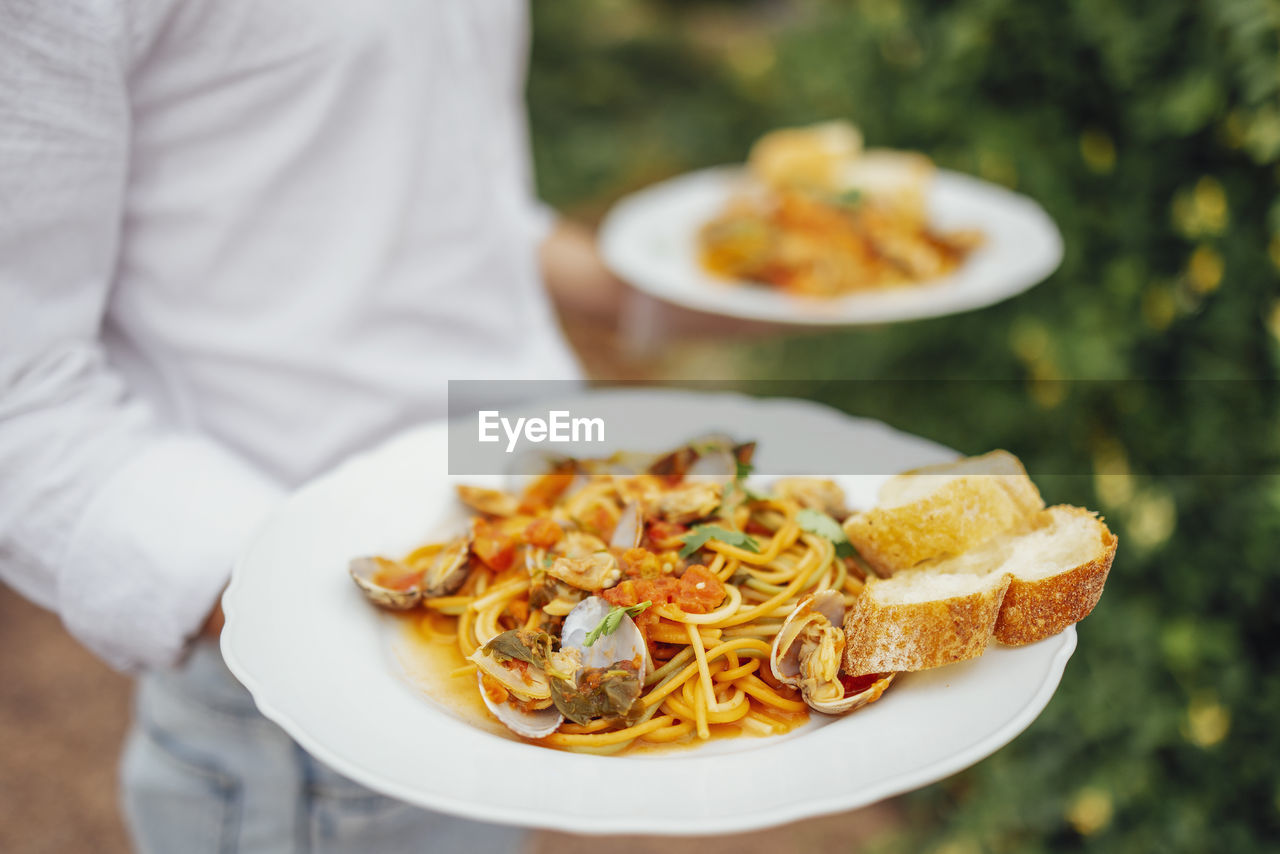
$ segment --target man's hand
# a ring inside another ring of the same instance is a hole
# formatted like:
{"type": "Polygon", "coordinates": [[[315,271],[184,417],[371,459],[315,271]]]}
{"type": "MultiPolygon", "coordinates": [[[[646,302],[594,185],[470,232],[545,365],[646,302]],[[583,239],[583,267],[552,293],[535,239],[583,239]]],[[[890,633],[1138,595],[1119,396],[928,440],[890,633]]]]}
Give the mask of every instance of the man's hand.
{"type": "Polygon", "coordinates": [[[561,314],[565,330],[578,350],[592,352],[594,373],[598,376],[618,373],[611,368],[600,369],[606,362],[600,351],[620,350],[626,360],[655,358],[666,345],[683,339],[704,341],[709,338],[739,340],[787,334],[791,329],[766,322],[750,321],[690,310],[664,302],[625,285],[607,269],[598,252],[594,233],[587,226],[561,218],[542,244],[539,257],[543,279],[561,314]],[[602,336],[613,343],[602,345],[602,336]]]}
{"type": "Polygon", "coordinates": [[[544,281],[554,300],[560,308],[573,314],[612,322],[618,315],[626,288],[623,283],[611,274],[599,256],[594,235],[586,226],[560,218],[540,247],[539,260],[544,281]]]}
{"type": "Polygon", "coordinates": [[[207,618],[199,634],[199,637],[217,641],[219,638],[225,623],[225,619],[219,600],[207,618]]]}

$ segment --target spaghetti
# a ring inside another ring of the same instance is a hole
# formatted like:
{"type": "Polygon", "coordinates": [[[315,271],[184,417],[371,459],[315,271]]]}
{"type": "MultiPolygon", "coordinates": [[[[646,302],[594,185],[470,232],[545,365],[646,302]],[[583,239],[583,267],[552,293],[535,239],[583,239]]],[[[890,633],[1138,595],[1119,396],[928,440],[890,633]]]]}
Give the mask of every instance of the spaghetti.
{"type": "MultiPolygon", "coordinates": [[[[662,744],[744,734],[765,735],[785,732],[807,719],[808,707],[794,688],[778,681],[769,668],[772,641],[801,598],[820,590],[836,590],[850,602],[862,589],[864,573],[853,559],[838,556],[833,541],[803,528],[803,513],[841,512],[842,497],[830,482],[790,478],[767,496],[747,490],[741,476],[752,446],[724,446],[716,451],[683,449],[654,461],[637,473],[600,473],[580,462],[534,479],[519,495],[466,487],[459,494],[477,512],[465,537],[467,554],[447,592],[423,592],[409,604],[422,632],[449,636],[470,663],[454,671],[454,678],[472,679],[490,651],[523,676],[525,682],[495,682],[483,668],[478,687],[491,710],[506,699],[530,714],[540,709],[563,721],[537,743],[572,751],[611,755],[638,744],[662,744]],[[605,636],[627,621],[644,640],[637,669],[621,661],[595,671],[563,662],[570,645],[566,616],[596,596],[611,610],[594,631],[605,636]],[[697,459],[713,460],[716,454],[733,453],[738,476],[705,479],[694,472],[697,459]],[[598,686],[610,688],[589,696],[598,715],[574,714],[574,706],[598,686]],[[570,680],[555,697],[554,707],[540,686],[559,677],[570,680]],[[628,679],[639,684],[619,705],[608,705],[628,679]],[[525,653],[546,634],[550,642],[543,654],[525,653]]],[[[425,588],[452,544],[434,543],[418,548],[401,561],[382,560],[383,571],[373,582],[420,577],[425,588]]]]}

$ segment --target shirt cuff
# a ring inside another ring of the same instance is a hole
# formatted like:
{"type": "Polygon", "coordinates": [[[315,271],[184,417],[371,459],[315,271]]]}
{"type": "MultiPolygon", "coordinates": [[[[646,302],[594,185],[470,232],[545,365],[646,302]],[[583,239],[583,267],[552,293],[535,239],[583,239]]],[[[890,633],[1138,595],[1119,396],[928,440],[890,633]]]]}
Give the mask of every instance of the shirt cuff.
{"type": "Polygon", "coordinates": [[[281,488],[225,448],[198,437],[167,437],[154,441],[117,471],[91,499],[67,545],[59,581],[60,611],[70,632],[114,667],[125,672],[172,665],[180,660],[191,637],[201,628],[228,579],[233,563],[252,533],[284,496],[281,488]]]}

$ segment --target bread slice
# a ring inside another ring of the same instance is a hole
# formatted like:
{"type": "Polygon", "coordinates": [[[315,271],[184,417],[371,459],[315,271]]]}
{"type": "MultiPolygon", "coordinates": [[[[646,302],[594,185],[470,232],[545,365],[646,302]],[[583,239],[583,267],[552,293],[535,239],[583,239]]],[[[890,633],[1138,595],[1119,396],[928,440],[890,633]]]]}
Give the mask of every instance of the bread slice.
{"type": "Polygon", "coordinates": [[[1033,529],[998,536],[960,555],[933,560],[887,578],[870,580],[846,619],[846,654],[844,671],[850,675],[921,670],[953,663],[981,655],[992,636],[1008,644],[1032,643],[1059,632],[1086,616],[1098,601],[1117,546],[1117,539],[1096,515],[1082,508],[1060,505],[1038,514],[1033,529]]]}
{"type": "Polygon", "coordinates": [[[756,179],[767,185],[779,188],[797,188],[837,193],[843,189],[841,178],[847,164],[857,158],[862,151],[863,141],[860,131],[847,121],[832,121],[801,127],[777,129],[762,136],[752,147],[748,156],[748,169],[756,179]]]}
{"type": "Polygon", "coordinates": [[[915,152],[885,149],[868,149],[861,156],[844,162],[840,184],[846,191],[855,190],[879,205],[885,206],[917,221],[926,219],[928,194],[937,170],[933,162],[925,155],[915,152]]]}
{"type": "Polygon", "coordinates": [[[980,456],[913,470],[893,477],[880,488],[877,507],[850,516],[843,525],[847,536],[864,560],[880,575],[888,575],[928,560],[962,553],[999,535],[1032,527],[1045,504],[1019,460],[1007,451],[999,450],[980,456]]]}
{"type": "Polygon", "coordinates": [[[1060,506],[1051,509],[1052,523],[1018,539],[1018,547],[1006,567],[1011,577],[994,630],[995,638],[1006,645],[1030,644],[1058,633],[1087,616],[1099,601],[1118,546],[1118,539],[1094,513],[1077,507],[1060,506]]]}
{"type": "Polygon", "coordinates": [[[923,670],[980,656],[990,641],[1009,582],[1009,576],[998,573],[985,576],[955,575],[911,569],[888,580],[869,581],[846,620],[845,673],[852,675],[923,670]]]}

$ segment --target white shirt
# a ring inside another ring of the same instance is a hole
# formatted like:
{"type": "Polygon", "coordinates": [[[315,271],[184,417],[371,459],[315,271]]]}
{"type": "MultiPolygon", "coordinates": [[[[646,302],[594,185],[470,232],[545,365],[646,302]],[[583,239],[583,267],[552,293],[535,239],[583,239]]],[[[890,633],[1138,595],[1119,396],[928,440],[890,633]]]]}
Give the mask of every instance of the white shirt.
{"type": "Polygon", "coordinates": [[[527,14],[521,0],[106,0],[74,3],[10,0],[0,7],[0,575],[25,595],[60,613],[71,632],[115,667],[131,670],[175,662],[215,601],[239,549],[286,490],[350,453],[416,421],[444,414],[448,378],[576,378],[579,369],[558,330],[534,260],[544,218],[531,194],[523,103],[527,14]]]}

